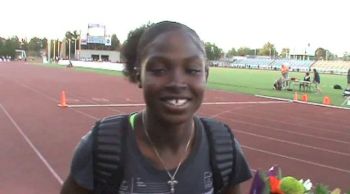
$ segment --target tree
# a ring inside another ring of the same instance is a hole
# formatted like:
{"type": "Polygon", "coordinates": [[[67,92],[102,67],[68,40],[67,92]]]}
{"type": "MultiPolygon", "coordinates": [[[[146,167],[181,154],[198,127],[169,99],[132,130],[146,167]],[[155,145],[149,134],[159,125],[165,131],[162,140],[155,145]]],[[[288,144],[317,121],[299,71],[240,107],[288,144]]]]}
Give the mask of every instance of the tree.
{"type": "Polygon", "coordinates": [[[230,49],[227,53],[226,56],[226,57],[231,58],[234,56],[238,56],[236,55],[238,54],[235,48],[230,49]]]}
{"type": "Polygon", "coordinates": [[[328,50],[320,47],[318,48],[317,48],[315,52],[315,56],[316,60],[334,60],[338,58],[339,57],[328,50]]]}
{"type": "Polygon", "coordinates": [[[41,42],[41,49],[45,49],[46,51],[47,47],[48,41],[46,38],[43,38],[41,42]]]}
{"type": "Polygon", "coordinates": [[[254,55],[255,55],[255,50],[253,49],[251,49],[247,47],[240,47],[237,51],[237,55],[239,56],[254,55]]]}
{"type": "Polygon", "coordinates": [[[40,51],[42,48],[42,41],[41,39],[37,37],[33,37],[32,40],[31,38],[28,44],[28,55],[36,56],[40,56],[40,51]]]}
{"type": "Polygon", "coordinates": [[[17,36],[15,36],[11,38],[5,40],[3,45],[2,48],[2,54],[0,54],[1,55],[5,56],[9,56],[13,59],[14,59],[16,54],[15,50],[20,48],[20,44],[19,40],[17,36]]]}
{"type": "Polygon", "coordinates": [[[72,56],[76,51],[74,49],[79,47],[79,41],[76,40],[79,40],[80,35],[78,34],[76,30],[72,31],[74,32],[67,31],[65,35],[65,40],[67,41],[66,46],[67,44],[66,48],[66,52],[65,50],[67,56],[72,56]],[[70,47],[70,54],[69,51],[69,45],[70,47]]]}
{"type": "Polygon", "coordinates": [[[350,53],[349,52],[345,52],[343,55],[343,60],[346,61],[350,61],[350,53]]]}
{"type": "Polygon", "coordinates": [[[217,60],[221,57],[223,56],[223,50],[215,45],[216,44],[208,42],[206,43],[205,44],[205,49],[207,56],[208,59],[211,60],[217,60]]]}
{"type": "Polygon", "coordinates": [[[0,58],[2,56],[4,51],[3,52],[4,46],[5,38],[4,40],[1,36],[0,38],[0,58]]]}
{"type": "Polygon", "coordinates": [[[42,40],[41,39],[37,37],[32,37],[34,38],[30,39],[28,46],[28,49],[32,51],[36,51],[39,52],[41,48],[42,44],[42,40]]]}
{"type": "Polygon", "coordinates": [[[318,60],[325,60],[326,58],[326,50],[323,48],[320,47],[316,49],[315,54],[315,59],[318,60]]]}
{"type": "Polygon", "coordinates": [[[280,55],[282,58],[287,58],[290,52],[290,49],[288,48],[283,48],[280,55]]]}
{"type": "Polygon", "coordinates": [[[266,56],[277,56],[278,54],[274,46],[274,45],[269,42],[268,42],[264,44],[263,48],[259,50],[259,55],[266,56]]]}
{"type": "Polygon", "coordinates": [[[20,49],[27,51],[28,51],[29,47],[29,44],[26,39],[21,39],[20,44],[20,49]]]}
{"type": "Polygon", "coordinates": [[[119,51],[121,48],[120,42],[116,35],[117,34],[113,34],[111,38],[111,48],[112,50],[116,50],[119,51]]]}

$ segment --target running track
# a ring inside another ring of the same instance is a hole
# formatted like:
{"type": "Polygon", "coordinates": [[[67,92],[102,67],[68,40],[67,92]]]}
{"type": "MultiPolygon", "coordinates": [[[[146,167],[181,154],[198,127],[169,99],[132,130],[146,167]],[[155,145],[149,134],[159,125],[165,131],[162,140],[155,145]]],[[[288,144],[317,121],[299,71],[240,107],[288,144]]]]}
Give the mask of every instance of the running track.
{"type": "MultiPolygon", "coordinates": [[[[69,104],[90,104],[143,103],[141,90],[127,81],[122,77],[115,77],[83,72],[78,72],[73,69],[57,68],[50,68],[18,62],[1,62],[0,70],[0,193],[13,194],[39,194],[58,193],[62,183],[69,171],[69,167],[74,148],[81,136],[87,132],[96,120],[105,116],[140,110],[144,107],[116,107],[72,108],[62,109],[57,107],[60,91],[65,90],[69,104]]],[[[274,164],[278,164],[282,167],[284,175],[290,175],[302,178],[309,178],[314,182],[321,182],[327,184],[332,188],[337,187],[350,190],[350,111],[301,104],[281,102],[235,93],[228,93],[220,91],[208,91],[205,98],[205,102],[236,102],[236,104],[214,105],[203,105],[199,112],[200,115],[216,118],[229,124],[242,145],[243,149],[252,169],[267,169],[274,164]]],[[[243,193],[248,193],[249,181],[243,185],[243,193]]]]}

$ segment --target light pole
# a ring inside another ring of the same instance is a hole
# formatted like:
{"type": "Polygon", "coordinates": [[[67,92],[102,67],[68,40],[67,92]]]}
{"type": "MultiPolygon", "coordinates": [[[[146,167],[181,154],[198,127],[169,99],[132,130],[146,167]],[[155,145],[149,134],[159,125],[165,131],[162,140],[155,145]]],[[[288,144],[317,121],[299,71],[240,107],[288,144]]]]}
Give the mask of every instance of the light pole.
{"type": "Polygon", "coordinates": [[[56,40],[54,40],[53,45],[53,58],[55,62],[56,56],[56,40]]]}
{"type": "Polygon", "coordinates": [[[68,51],[69,49],[68,58],[70,61],[71,57],[71,39],[68,39],[68,51]]]}
{"type": "Polygon", "coordinates": [[[51,60],[50,56],[51,58],[50,54],[51,50],[51,40],[48,40],[47,49],[48,49],[47,62],[50,63],[50,58],[51,60]]]}

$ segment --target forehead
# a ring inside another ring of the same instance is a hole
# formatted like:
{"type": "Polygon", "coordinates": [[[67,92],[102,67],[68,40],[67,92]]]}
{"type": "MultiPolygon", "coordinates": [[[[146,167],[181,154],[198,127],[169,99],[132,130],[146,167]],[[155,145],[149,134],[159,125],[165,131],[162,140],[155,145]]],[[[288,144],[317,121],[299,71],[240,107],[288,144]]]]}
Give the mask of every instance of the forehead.
{"type": "Polygon", "coordinates": [[[179,30],[173,31],[163,33],[156,37],[153,41],[146,45],[142,52],[141,57],[143,60],[146,59],[151,58],[154,56],[160,56],[171,59],[177,60],[184,59],[189,57],[193,57],[204,58],[203,48],[201,50],[200,44],[196,38],[194,38],[192,34],[183,30],[179,30]]]}

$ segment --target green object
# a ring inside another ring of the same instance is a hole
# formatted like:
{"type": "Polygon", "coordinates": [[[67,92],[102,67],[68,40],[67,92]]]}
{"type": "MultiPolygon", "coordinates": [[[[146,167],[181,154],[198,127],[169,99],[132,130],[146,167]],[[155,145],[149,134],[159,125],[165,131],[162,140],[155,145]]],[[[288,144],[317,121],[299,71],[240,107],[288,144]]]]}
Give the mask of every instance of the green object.
{"type": "Polygon", "coordinates": [[[327,186],[322,184],[318,184],[315,189],[315,194],[329,194],[330,192],[327,186]]]}
{"type": "Polygon", "coordinates": [[[136,114],[138,113],[135,113],[131,114],[129,118],[129,122],[132,127],[132,129],[135,129],[135,122],[136,114]]]}
{"type": "Polygon", "coordinates": [[[303,184],[293,177],[289,176],[288,176],[281,179],[280,188],[284,193],[285,194],[304,194],[305,189],[304,188],[303,184]]]}

